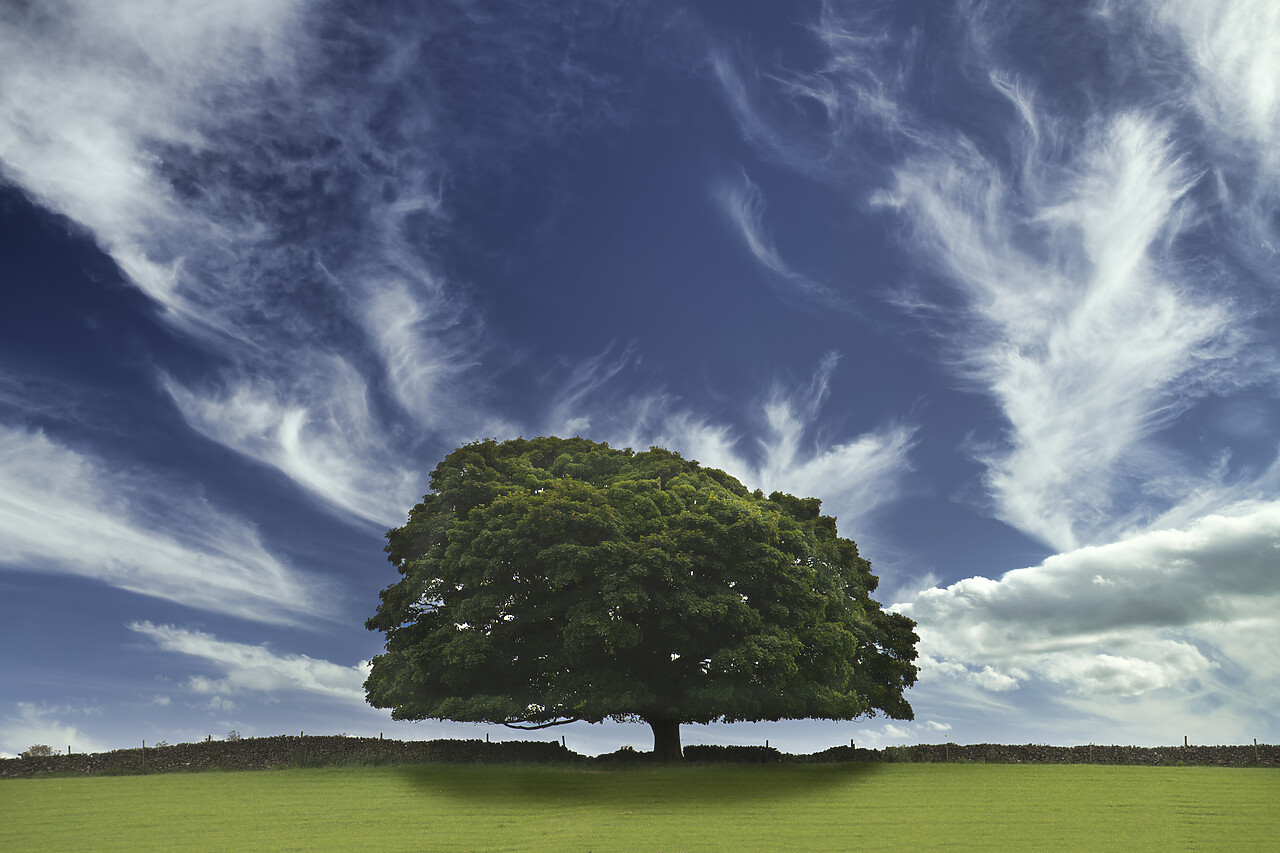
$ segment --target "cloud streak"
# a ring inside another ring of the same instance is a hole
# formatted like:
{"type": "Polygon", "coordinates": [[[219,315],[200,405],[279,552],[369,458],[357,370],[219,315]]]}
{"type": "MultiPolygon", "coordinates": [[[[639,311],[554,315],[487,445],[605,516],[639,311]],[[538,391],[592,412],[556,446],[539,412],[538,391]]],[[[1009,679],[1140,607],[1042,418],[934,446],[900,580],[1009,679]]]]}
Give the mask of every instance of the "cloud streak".
{"type": "Polygon", "coordinates": [[[340,358],[317,354],[307,373],[298,373],[296,384],[285,387],[268,377],[244,378],[227,389],[192,390],[171,379],[166,388],[188,424],[199,433],[279,471],[339,516],[385,527],[400,522],[422,486],[420,473],[406,468],[393,451],[371,409],[367,386],[354,369],[340,358]]]}
{"type": "Polygon", "coordinates": [[[251,645],[220,640],[210,634],[142,621],[132,623],[127,627],[151,640],[162,650],[202,660],[220,673],[219,677],[193,676],[187,686],[197,694],[214,696],[224,702],[223,696],[250,693],[278,694],[286,692],[303,693],[364,705],[363,683],[368,674],[368,662],[353,666],[344,666],[302,655],[283,655],[270,651],[265,645],[251,645]]]}
{"type": "MultiPolygon", "coordinates": [[[[1227,393],[1275,376],[1275,356],[1255,346],[1253,282],[1232,281],[1191,247],[1212,224],[1216,208],[1206,207],[1205,176],[1215,174],[1222,192],[1238,194],[1255,185],[1228,158],[1206,164],[1184,138],[1186,127],[1168,107],[1179,100],[1160,86],[1183,86],[1188,78],[1152,72],[1130,89],[1150,94],[1149,103],[1094,94],[1086,116],[1071,113],[1065,100],[1038,93],[1034,78],[1017,71],[1003,41],[1011,26],[995,5],[972,4],[958,22],[967,96],[1005,105],[1006,123],[966,130],[919,93],[940,84],[919,48],[920,31],[895,35],[889,17],[826,2],[811,30],[827,55],[815,68],[744,77],[725,50],[712,51],[711,68],[745,138],[793,169],[863,190],[872,153],[892,154],[881,188],[864,199],[905,224],[904,246],[929,272],[904,281],[893,302],[925,319],[943,341],[942,360],[974,389],[992,397],[1008,421],[1003,436],[975,435],[971,450],[985,467],[991,514],[1059,550],[1107,539],[1184,503],[1187,496],[1146,489],[1149,482],[1189,484],[1189,467],[1211,478],[1216,463],[1182,459],[1159,442],[1159,432],[1209,392],[1227,393]],[[791,122],[787,106],[817,105],[826,121],[791,122]]],[[[1145,20],[1100,3],[1097,35],[1130,38],[1137,24],[1179,41],[1192,59],[1191,108],[1262,162],[1278,123],[1269,45],[1276,36],[1275,14],[1246,3],[1201,5],[1152,0],[1145,20]]],[[[761,264],[785,275],[788,270],[763,234],[763,202],[749,185],[721,192],[722,204],[761,264]]],[[[1247,230],[1259,243],[1244,253],[1263,266],[1272,225],[1255,199],[1247,230]]],[[[1223,196],[1222,209],[1239,208],[1223,196]]]]}
{"type": "Polygon", "coordinates": [[[16,570],[78,575],[138,594],[168,600],[196,609],[270,623],[293,624],[332,612],[332,604],[325,589],[277,559],[264,547],[254,526],[197,500],[179,497],[154,479],[108,467],[97,460],[62,445],[40,433],[0,425],[0,564],[16,570]]]}
{"type": "Polygon", "coordinates": [[[172,14],[167,2],[140,0],[112,6],[70,0],[0,13],[0,44],[17,67],[42,69],[41,74],[9,74],[0,83],[0,159],[4,176],[46,207],[68,216],[87,230],[133,284],[155,301],[161,320],[190,337],[228,367],[196,382],[170,372],[162,382],[194,429],[238,452],[275,467],[338,514],[387,523],[407,495],[397,464],[430,438],[449,440],[490,419],[477,409],[474,382],[464,391],[457,382],[477,362],[481,326],[437,270],[428,248],[443,219],[444,165],[431,133],[433,103],[412,84],[414,40],[401,42],[351,21],[327,21],[350,34],[348,50],[363,49],[364,73],[378,81],[377,95],[345,85],[347,53],[327,51],[318,8],[301,0],[207,3],[196,13],[172,14]]]}
{"type": "Polygon", "coordinates": [[[1142,442],[1230,371],[1232,359],[1244,348],[1229,300],[1204,296],[1169,262],[1168,249],[1184,218],[1180,206],[1191,180],[1161,124],[1143,115],[1123,114],[1094,127],[1082,142],[1080,156],[1066,164],[1035,163],[1028,171],[1036,182],[1014,187],[997,166],[971,150],[909,161],[896,171],[894,187],[878,200],[909,218],[917,240],[963,297],[965,323],[951,334],[959,367],[997,400],[1011,427],[1007,442],[981,452],[998,517],[1058,548],[1069,549],[1104,530],[1112,518],[1126,510],[1114,503],[1127,480],[1163,473],[1156,453],[1142,442]]]}
{"type": "Polygon", "coordinates": [[[794,270],[783,258],[767,231],[764,220],[766,205],[763,195],[756,184],[743,172],[738,180],[721,181],[714,189],[713,197],[733,229],[750,253],[772,276],[779,286],[777,288],[783,296],[797,296],[821,306],[839,309],[847,308],[841,299],[828,288],[794,270]]]}
{"type": "Polygon", "coordinates": [[[613,422],[604,428],[613,445],[642,447],[657,445],[681,452],[709,467],[722,469],[741,480],[747,487],[821,498],[824,512],[838,518],[842,536],[853,538],[865,547],[871,542],[874,516],[894,503],[902,494],[914,467],[910,456],[917,440],[915,426],[892,422],[842,443],[819,438],[823,406],[828,396],[831,376],[840,358],[833,352],[825,357],[806,387],[785,387],[779,382],[766,397],[756,402],[750,416],[755,421],[754,444],[737,428],[713,421],[662,395],[650,395],[633,400],[624,410],[625,426],[613,422]]]}

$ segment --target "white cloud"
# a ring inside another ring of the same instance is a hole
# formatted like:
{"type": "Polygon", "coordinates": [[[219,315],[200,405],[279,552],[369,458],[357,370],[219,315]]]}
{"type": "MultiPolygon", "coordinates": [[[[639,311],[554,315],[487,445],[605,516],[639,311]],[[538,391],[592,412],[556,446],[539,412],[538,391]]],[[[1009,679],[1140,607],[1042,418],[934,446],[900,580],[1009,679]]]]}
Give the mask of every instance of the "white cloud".
{"type": "Polygon", "coordinates": [[[458,381],[476,363],[480,324],[436,272],[427,244],[442,214],[443,166],[432,127],[430,96],[418,94],[389,112],[383,99],[403,95],[417,43],[334,19],[363,50],[378,87],[354,86],[315,37],[320,22],[307,0],[225,0],[191,9],[169,0],[128,0],[112,4],[62,0],[0,10],[0,48],[11,71],[0,78],[0,167],[4,176],[41,204],[83,226],[130,280],[162,308],[161,318],[205,346],[227,369],[197,389],[169,376],[164,381],[193,427],[232,449],[280,469],[340,515],[384,523],[398,521],[415,492],[397,463],[427,440],[467,435],[486,422],[475,383],[458,381]],[[369,389],[388,398],[389,421],[369,414],[369,389]],[[414,426],[396,429],[394,415],[407,414],[414,426]]]}
{"type": "Polygon", "coordinates": [[[592,396],[606,388],[613,379],[637,361],[636,345],[633,340],[615,356],[613,342],[596,355],[585,358],[573,365],[550,400],[548,413],[545,419],[549,433],[561,435],[585,435],[600,418],[593,416],[592,396]]]}
{"type": "Polygon", "coordinates": [[[724,49],[712,50],[708,57],[709,68],[724,94],[728,105],[744,137],[751,142],[773,152],[788,152],[784,159],[797,164],[805,159],[792,151],[794,141],[763,113],[759,105],[755,102],[749,80],[743,78],[728,51],[724,49]]]}
{"type": "Polygon", "coordinates": [[[300,692],[364,704],[363,683],[369,673],[368,661],[356,666],[344,666],[302,655],[279,655],[265,647],[225,641],[206,633],[143,621],[130,624],[130,629],[151,639],[163,650],[201,659],[219,671],[220,677],[193,676],[187,684],[194,693],[211,696],[205,705],[215,710],[230,710],[236,706],[225,696],[248,693],[300,692]]]}
{"type": "MultiPolygon", "coordinates": [[[[1280,9],[1268,0],[1147,0],[1126,10],[1143,16],[1143,25],[1185,56],[1185,68],[1170,99],[1181,103],[1198,126],[1198,142],[1208,153],[1208,168],[1217,194],[1215,214],[1230,226],[1218,229],[1218,237],[1231,249],[1236,263],[1251,270],[1268,293],[1261,298],[1269,300],[1280,246],[1280,230],[1273,216],[1280,187],[1280,64],[1280,9]]],[[[1125,15],[1115,15],[1117,33],[1127,33],[1130,22],[1125,15]]],[[[1235,278],[1238,268],[1228,272],[1235,278]]]]}
{"type": "Polygon", "coordinates": [[[1105,531],[1113,518],[1128,508],[1115,503],[1134,478],[1147,479],[1170,470],[1165,458],[1144,440],[1214,383],[1230,381],[1231,361],[1244,345],[1228,297],[1202,294],[1163,255],[1182,225],[1182,199],[1191,179],[1161,122],[1130,112],[1095,125],[1080,141],[1078,155],[1063,165],[1034,159],[1017,184],[970,147],[957,146],[951,155],[914,158],[897,169],[893,191],[879,197],[914,223],[918,240],[965,299],[965,315],[952,338],[961,368],[996,399],[1010,424],[1007,440],[980,451],[998,517],[1062,550],[1105,531]]]}
{"type": "Polygon", "coordinates": [[[286,390],[268,378],[238,381],[225,392],[192,390],[171,379],[165,385],[186,421],[201,434],[277,470],[342,514],[382,525],[400,523],[423,485],[420,473],[404,468],[387,434],[372,415],[365,380],[341,358],[315,354],[309,372],[286,390]]]}
{"type": "Polygon", "coordinates": [[[75,753],[89,753],[105,751],[107,747],[85,734],[77,727],[62,720],[72,709],[54,708],[20,701],[13,706],[14,711],[8,716],[0,718],[0,753],[7,757],[14,757],[34,745],[46,745],[63,754],[69,746],[75,753]]]}
{"type": "MultiPolygon", "coordinates": [[[[812,31],[828,51],[817,70],[746,76],[725,50],[712,53],[711,69],[746,138],[799,172],[838,182],[867,173],[859,164],[874,147],[903,151],[885,189],[869,200],[900,215],[911,227],[905,249],[953,288],[950,294],[926,294],[918,277],[904,282],[899,305],[927,316],[949,345],[943,360],[1001,407],[1009,425],[1002,437],[974,436],[972,450],[984,466],[993,515],[1060,550],[1110,538],[1190,502],[1216,470],[1158,443],[1158,432],[1209,391],[1228,392],[1275,379],[1275,353],[1257,345],[1252,328],[1255,286],[1187,248],[1188,238],[1200,239],[1209,216],[1201,179],[1212,172],[1220,188],[1220,207],[1242,221],[1240,257],[1253,259],[1268,288],[1280,235],[1274,233],[1271,179],[1255,180],[1260,167],[1238,168],[1240,142],[1252,152],[1274,152],[1280,113],[1276,81],[1277,12],[1263,1],[1149,0],[1150,21],[1186,46],[1193,68],[1185,78],[1170,70],[1157,84],[1176,88],[1142,106],[1138,98],[1097,91],[1083,117],[1038,92],[1034,80],[1000,66],[1009,25],[995,4],[970,4],[958,20],[967,72],[1008,103],[1007,124],[975,137],[932,115],[916,96],[917,75],[928,73],[915,35],[890,33],[890,18],[825,2],[812,31]],[[1208,163],[1176,114],[1179,98],[1190,98],[1213,135],[1225,140],[1208,163]],[[786,110],[817,104],[827,124],[795,122],[786,110]]],[[[761,263],[786,271],[761,228],[762,201],[745,185],[720,196],[761,263]]],[[[1117,17],[1115,49],[1131,51],[1142,39],[1111,3],[1098,3],[1099,21],[1117,17]]]]}
{"type": "Polygon", "coordinates": [[[157,243],[177,225],[182,214],[158,167],[157,145],[200,146],[206,141],[198,124],[199,112],[217,107],[213,86],[236,86],[250,77],[283,73],[279,58],[289,54],[283,47],[295,27],[300,0],[232,0],[179,11],[173,0],[143,0],[105,5],[87,0],[57,0],[51,3],[6,7],[0,14],[0,47],[12,72],[0,79],[0,163],[4,175],[51,209],[62,212],[90,230],[136,285],[168,310],[173,321],[189,329],[207,326],[210,318],[200,310],[201,296],[179,288],[180,257],[157,243]]]}
{"type": "Polygon", "coordinates": [[[764,224],[765,200],[758,187],[744,172],[737,181],[723,181],[714,188],[713,197],[746,247],[757,261],[773,274],[774,278],[786,286],[780,290],[785,295],[796,295],[830,308],[846,308],[840,298],[826,287],[797,272],[783,259],[768,232],[764,224]]]}
{"type": "Polygon", "coordinates": [[[1280,688],[1280,660],[1273,643],[1280,634],[1280,574],[1275,568],[1280,550],[1280,502],[1247,502],[1225,513],[1203,517],[1182,528],[1147,531],[1107,545],[1087,547],[1048,558],[1042,565],[1008,572],[997,580],[974,576],[942,588],[925,589],[892,607],[919,622],[922,681],[972,687],[986,692],[1029,691],[1096,716],[1133,721],[1132,703],[1165,708],[1179,721],[1189,709],[1212,706],[1222,726],[1233,728],[1247,718],[1276,720],[1276,715],[1259,707],[1280,688]]]}
{"type": "Polygon", "coordinates": [[[709,51],[707,64],[743,137],[773,159],[779,160],[793,170],[825,180],[862,171],[861,156],[886,141],[894,145],[919,133],[919,120],[906,105],[904,96],[909,67],[918,53],[918,36],[890,32],[878,10],[854,9],[848,4],[823,2],[818,20],[807,27],[826,49],[825,63],[807,72],[781,66],[772,71],[757,57],[752,64],[737,61],[730,50],[720,45],[709,51]],[[867,131],[883,135],[871,143],[867,131]],[[813,117],[815,105],[822,119],[813,117]]]}
{"type": "Polygon", "coordinates": [[[623,412],[626,427],[611,425],[617,432],[610,442],[616,446],[661,446],[733,475],[749,488],[821,498],[825,514],[837,516],[841,533],[865,546],[871,544],[871,518],[901,496],[905,478],[914,470],[909,456],[915,443],[915,428],[893,423],[838,444],[820,439],[817,428],[838,357],[833,353],[826,356],[806,388],[775,386],[754,412],[758,425],[754,453],[744,447],[743,437],[735,428],[711,421],[658,394],[640,399],[623,412]]]}
{"type": "Polygon", "coordinates": [[[854,730],[853,740],[857,748],[877,749],[903,742],[926,743],[936,742],[948,732],[952,730],[952,725],[931,719],[918,722],[887,722],[872,726],[862,726],[854,730]]]}
{"type": "Polygon", "coordinates": [[[461,405],[461,395],[451,385],[464,370],[472,365],[475,355],[464,350],[451,350],[441,341],[445,334],[463,322],[444,300],[433,300],[411,291],[407,286],[385,282],[372,288],[364,309],[363,322],[381,357],[397,401],[422,424],[434,427],[454,426],[471,407],[461,405]]]}
{"type": "Polygon", "coordinates": [[[161,598],[195,608],[267,622],[288,623],[327,613],[330,605],[322,588],[269,554],[252,525],[221,512],[202,501],[179,496],[173,487],[114,469],[53,441],[41,433],[0,426],[0,562],[11,569],[72,574],[93,579],[139,594],[161,598]]]}
{"type": "Polygon", "coordinates": [[[1280,137],[1280,8],[1268,0],[1147,0],[1146,5],[1155,20],[1185,46],[1199,84],[1193,89],[1192,102],[1208,123],[1208,131],[1248,145],[1251,156],[1258,158],[1271,181],[1280,181],[1280,154],[1275,143],[1280,137]]]}

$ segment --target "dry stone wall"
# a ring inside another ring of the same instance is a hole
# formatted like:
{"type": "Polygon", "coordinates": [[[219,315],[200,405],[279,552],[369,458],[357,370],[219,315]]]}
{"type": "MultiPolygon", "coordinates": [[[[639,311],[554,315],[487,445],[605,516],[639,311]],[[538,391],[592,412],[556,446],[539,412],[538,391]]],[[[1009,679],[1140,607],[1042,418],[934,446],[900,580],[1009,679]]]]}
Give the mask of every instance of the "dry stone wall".
{"type": "Polygon", "coordinates": [[[491,743],[475,740],[404,741],[340,736],[279,736],[135,748],[98,753],[0,760],[0,776],[24,775],[41,772],[112,773],[126,774],[154,772],[218,770],[261,770],[281,767],[368,764],[459,763],[541,763],[586,760],[555,742],[512,741],[491,743]]]}
{"type": "MultiPolygon", "coordinates": [[[[571,763],[582,762],[627,763],[653,760],[650,753],[623,750],[592,759],[567,750],[561,742],[453,740],[405,741],[339,736],[279,736],[118,750],[104,753],[61,755],[0,760],[0,776],[21,776],[48,772],[115,774],[216,770],[256,770],[283,767],[433,763],[571,763]]],[[[1139,747],[1090,745],[1069,747],[985,744],[935,744],[890,747],[878,750],[842,746],[807,755],[788,755],[768,746],[685,746],[684,753],[690,761],[736,763],[935,762],[1075,764],[1253,766],[1280,767],[1280,745],[1139,747]]]]}

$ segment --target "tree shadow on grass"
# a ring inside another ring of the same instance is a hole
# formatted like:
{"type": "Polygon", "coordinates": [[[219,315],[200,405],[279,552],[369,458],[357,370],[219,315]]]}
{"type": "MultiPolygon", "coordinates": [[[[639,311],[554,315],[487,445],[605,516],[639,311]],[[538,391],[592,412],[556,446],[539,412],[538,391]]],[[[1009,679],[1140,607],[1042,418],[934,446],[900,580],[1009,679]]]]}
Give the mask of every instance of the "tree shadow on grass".
{"type": "Polygon", "coordinates": [[[402,777],[425,794],[463,801],[502,802],[517,805],[628,803],[726,803],[748,804],[754,801],[777,802],[791,797],[806,798],[830,789],[870,784],[883,767],[873,763],[847,763],[843,764],[737,765],[699,765],[611,767],[584,765],[423,765],[399,768],[402,777]]]}

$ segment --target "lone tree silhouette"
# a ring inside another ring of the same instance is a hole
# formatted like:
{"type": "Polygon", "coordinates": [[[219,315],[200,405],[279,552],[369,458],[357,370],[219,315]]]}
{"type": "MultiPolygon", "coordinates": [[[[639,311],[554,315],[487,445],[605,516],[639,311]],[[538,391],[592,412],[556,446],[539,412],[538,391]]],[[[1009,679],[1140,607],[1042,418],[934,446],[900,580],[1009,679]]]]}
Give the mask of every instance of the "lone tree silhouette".
{"type": "Polygon", "coordinates": [[[490,722],[530,730],[579,721],[646,721],[654,732],[654,755],[665,762],[682,758],[679,724],[811,718],[850,719],[882,712],[895,719],[914,718],[903,691],[916,681],[914,621],[885,611],[870,596],[878,582],[852,541],[837,536],[835,518],[819,515],[820,500],[750,491],[730,475],[657,447],[638,454],[575,437],[469,443],[448,455],[430,475],[431,491],[410,511],[407,524],[387,532],[389,560],[403,577],[382,592],[380,605],[366,627],[386,634],[386,652],[374,658],[365,687],[370,705],[392,709],[393,718],[490,722]]]}

